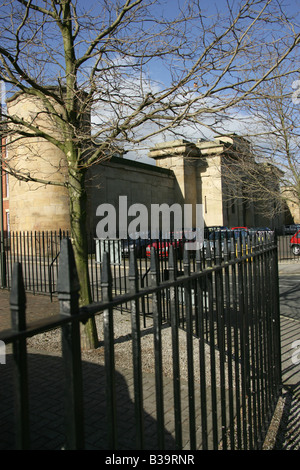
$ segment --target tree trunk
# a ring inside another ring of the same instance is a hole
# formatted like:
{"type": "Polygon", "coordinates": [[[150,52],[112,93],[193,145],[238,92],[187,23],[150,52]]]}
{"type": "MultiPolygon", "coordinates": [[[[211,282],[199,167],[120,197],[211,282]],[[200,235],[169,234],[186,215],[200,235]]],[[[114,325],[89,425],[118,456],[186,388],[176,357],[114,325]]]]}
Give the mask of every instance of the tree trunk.
{"type": "MultiPolygon", "coordinates": [[[[71,234],[75,260],[80,284],[79,306],[87,305],[92,302],[88,265],[88,252],[86,226],[86,194],[84,186],[84,179],[85,175],[82,170],[73,171],[69,171],[69,187],[70,207],[71,229],[71,234]]],[[[81,335],[82,349],[95,349],[98,345],[98,338],[95,317],[92,317],[87,323],[81,326],[81,335]]]]}

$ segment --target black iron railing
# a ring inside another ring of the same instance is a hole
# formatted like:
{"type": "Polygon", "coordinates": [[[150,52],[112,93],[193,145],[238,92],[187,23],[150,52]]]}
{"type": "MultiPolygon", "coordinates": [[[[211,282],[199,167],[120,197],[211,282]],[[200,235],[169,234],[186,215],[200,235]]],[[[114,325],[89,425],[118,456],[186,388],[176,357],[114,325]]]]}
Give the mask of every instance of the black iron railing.
{"type": "Polygon", "coordinates": [[[261,448],[281,390],[281,371],[277,261],[277,247],[272,237],[242,243],[231,241],[217,248],[214,264],[208,250],[206,260],[198,250],[193,256],[186,249],[180,265],[176,258],[176,251],[171,245],[167,262],[168,280],[161,280],[157,251],[152,247],[148,285],[141,289],[138,265],[134,247],[130,251],[127,293],[115,296],[109,254],[104,251],[101,266],[101,283],[102,301],[78,308],[78,285],[76,277],[69,278],[75,267],[70,239],[61,240],[57,289],[61,313],[26,326],[25,293],[21,263],[15,263],[12,279],[11,298],[12,329],[0,333],[0,340],[12,345],[12,368],[15,381],[14,389],[16,417],[16,448],[28,448],[34,440],[30,428],[30,402],[28,383],[30,379],[27,364],[27,339],[55,328],[62,328],[62,361],[64,369],[64,398],[65,429],[60,435],[60,448],[77,449],[88,447],[89,436],[85,435],[85,414],[80,335],[80,325],[95,315],[101,314],[105,363],[105,371],[102,386],[105,391],[105,426],[101,428],[101,419],[95,425],[100,433],[98,448],[111,449],[147,448],[149,440],[155,449],[257,449],[261,448]],[[115,309],[126,304],[130,313],[131,334],[125,339],[132,344],[132,397],[134,412],[129,421],[122,419],[126,407],[117,408],[117,402],[121,396],[117,392],[115,357],[116,342],[114,324],[115,309]],[[155,400],[153,415],[155,430],[145,424],[146,398],[144,394],[144,373],[142,360],[145,353],[154,357],[154,383],[153,396],[155,400]],[[147,334],[153,335],[153,350],[144,352],[142,344],[143,310],[146,296],[149,301],[147,334]],[[167,389],[167,382],[164,365],[166,353],[172,362],[171,389],[167,389]],[[171,335],[171,350],[164,352],[164,331],[171,335]],[[166,419],[166,413],[172,413],[173,428],[166,419]],[[182,399],[187,389],[187,400],[182,399]],[[188,371],[184,376],[182,366],[188,371]]]}

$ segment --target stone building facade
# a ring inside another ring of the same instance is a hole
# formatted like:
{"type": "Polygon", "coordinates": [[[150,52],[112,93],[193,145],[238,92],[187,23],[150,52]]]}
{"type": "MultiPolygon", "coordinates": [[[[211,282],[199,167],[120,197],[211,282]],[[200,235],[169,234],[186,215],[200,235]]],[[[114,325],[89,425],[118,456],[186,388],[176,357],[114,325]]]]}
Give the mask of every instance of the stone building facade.
{"type": "MultiPolygon", "coordinates": [[[[230,135],[210,141],[201,141],[194,143],[183,140],[162,143],[149,150],[149,156],[153,161],[153,165],[142,163],[117,156],[92,166],[86,174],[87,204],[87,227],[89,232],[94,233],[97,222],[96,210],[100,203],[110,203],[118,210],[119,196],[127,196],[128,206],[137,203],[143,204],[150,210],[152,204],[202,204],[205,226],[268,226],[275,229],[283,223],[281,219],[272,220],[259,216],[254,204],[248,201],[245,206],[238,197],[235,201],[228,198],[222,162],[228,153],[242,151],[249,145],[247,141],[235,135],[230,135]]],[[[26,182],[9,175],[9,197],[10,231],[66,230],[70,228],[69,208],[67,189],[62,186],[48,185],[41,182],[26,182]]],[[[24,137],[8,143],[7,159],[10,166],[22,171],[26,175],[31,174],[38,180],[49,181],[53,179],[62,183],[67,177],[67,168],[64,156],[54,145],[40,138],[30,139],[24,137]]],[[[45,127],[55,125],[45,116],[40,100],[19,95],[8,101],[8,112],[32,120],[39,125],[45,127]]]]}

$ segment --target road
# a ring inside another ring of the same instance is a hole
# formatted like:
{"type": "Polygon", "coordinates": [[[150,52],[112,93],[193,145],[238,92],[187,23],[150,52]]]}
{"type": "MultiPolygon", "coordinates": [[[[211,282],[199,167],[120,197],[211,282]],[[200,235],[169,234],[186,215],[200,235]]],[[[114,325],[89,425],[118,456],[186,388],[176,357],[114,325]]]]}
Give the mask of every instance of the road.
{"type": "Polygon", "coordinates": [[[300,274],[293,273],[295,274],[280,274],[279,279],[280,305],[280,314],[296,320],[300,320],[300,274]]]}

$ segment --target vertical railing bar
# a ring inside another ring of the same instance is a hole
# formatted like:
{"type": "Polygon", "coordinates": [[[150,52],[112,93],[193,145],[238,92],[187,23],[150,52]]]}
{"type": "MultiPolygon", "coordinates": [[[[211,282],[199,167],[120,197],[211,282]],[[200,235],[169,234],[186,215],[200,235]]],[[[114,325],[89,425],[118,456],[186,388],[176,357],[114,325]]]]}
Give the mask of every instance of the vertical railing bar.
{"type": "MultiPolygon", "coordinates": [[[[46,258],[48,257],[47,242],[47,236],[48,232],[44,232],[43,230],[42,234],[43,232],[43,272],[44,280],[45,282],[46,280],[46,274],[47,270],[46,265],[46,258]],[[46,245],[45,243],[46,240],[46,245]],[[47,254],[46,252],[47,249],[47,254]]],[[[41,291],[45,293],[47,288],[47,284],[48,283],[44,282],[44,285],[41,291]]]]}
{"type": "MultiPolygon", "coordinates": [[[[121,241],[119,238],[117,247],[118,251],[118,257],[119,261],[118,268],[118,274],[120,285],[121,293],[123,292],[127,292],[124,289],[123,285],[121,265],[121,261],[120,261],[122,257],[122,248],[121,241]]],[[[141,264],[140,267],[139,272],[141,272],[141,264]]],[[[122,306],[121,307],[122,309],[122,306]]]]}
{"type": "Polygon", "coordinates": [[[11,263],[12,265],[11,254],[12,248],[11,246],[12,242],[12,238],[13,234],[14,233],[10,232],[9,236],[8,237],[8,233],[6,238],[7,244],[7,248],[6,263],[6,274],[7,286],[5,287],[11,287],[10,279],[11,263]]]}
{"type": "Polygon", "coordinates": [[[236,406],[237,440],[237,448],[240,449],[242,448],[241,429],[241,407],[240,374],[240,361],[239,354],[240,356],[239,339],[240,317],[240,313],[238,307],[237,279],[237,263],[238,265],[237,250],[236,243],[234,237],[231,237],[231,246],[230,251],[231,259],[235,261],[232,265],[232,286],[233,308],[233,318],[235,322],[234,327],[234,341],[235,369],[236,401],[236,406]]]}
{"type": "Polygon", "coordinates": [[[39,277],[40,275],[39,282],[39,290],[41,293],[42,289],[42,245],[41,241],[42,235],[41,237],[41,233],[39,230],[38,234],[39,238],[39,277]]]}
{"type": "Polygon", "coordinates": [[[23,277],[24,281],[25,291],[27,288],[27,272],[26,259],[25,242],[26,232],[24,231],[21,232],[20,245],[20,251],[21,257],[20,261],[22,265],[23,277]]]}
{"type": "Polygon", "coordinates": [[[60,314],[69,317],[70,321],[62,327],[62,354],[65,378],[65,402],[66,450],[77,450],[84,449],[84,428],[83,405],[83,390],[80,329],[79,321],[71,317],[77,314],[79,309],[79,292],[80,288],[71,241],[66,239],[61,242],[61,251],[59,267],[59,272],[57,284],[58,297],[60,308],[60,314]]]}
{"type": "Polygon", "coordinates": [[[39,277],[38,276],[38,272],[37,253],[37,233],[35,230],[34,235],[34,241],[35,263],[35,269],[36,277],[35,275],[36,281],[36,291],[38,291],[38,282],[39,277]]]}
{"type": "Polygon", "coordinates": [[[218,449],[218,419],[217,400],[216,377],[216,360],[215,353],[216,349],[215,340],[214,312],[213,289],[213,275],[214,271],[212,267],[212,262],[210,242],[207,246],[207,268],[212,271],[207,276],[208,305],[208,322],[209,326],[208,339],[210,347],[210,366],[211,388],[212,410],[212,422],[213,444],[213,449],[216,450],[218,449]]]}
{"type": "Polygon", "coordinates": [[[95,299],[98,303],[99,301],[99,275],[96,262],[96,241],[91,234],[90,236],[91,258],[94,259],[95,278],[96,290],[96,297],[95,299]]]}
{"type": "MultiPolygon", "coordinates": [[[[133,361],[134,383],[135,408],[136,428],[136,443],[137,449],[144,449],[144,424],[143,401],[142,363],[141,354],[141,340],[140,325],[139,304],[137,300],[131,300],[131,314],[132,336],[132,351],[133,361]]],[[[129,273],[128,279],[129,283],[129,293],[137,293],[139,289],[138,282],[138,275],[135,250],[130,248],[129,273]]]]}
{"type": "Polygon", "coordinates": [[[17,262],[22,264],[22,232],[19,232],[18,243],[18,250],[17,254],[18,252],[17,262]]]}
{"type": "Polygon", "coordinates": [[[240,235],[237,240],[238,269],[238,277],[239,299],[239,312],[241,324],[240,331],[240,346],[241,356],[241,391],[242,413],[243,435],[243,450],[247,450],[248,445],[247,432],[247,409],[246,396],[247,398],[246,383],[247,380],[245,366],[246,368],[246,354],[245,350],[246,348],[245,344],[246,340],[246,325],[245,302],[246,304],[245,295],[244,270],[244,260],[242,259],[244,248],[243,242],[240,235]]]}
{"type": "Polygon", "coordinates": [[[275,367],[276,374],[277,380],[278,392],[282,391],[281,390],[282,380],[282,372],[281,349],[281,341],[280,312],[279,289],[278,261],[278,248],[276,242],[274,239],[275,235],[273,235],[273,242],[274,246],[273,253],[273,260],[274,286],[274,309],[275,311],[274,322],[275,348],[276,352],[274,368],[275,367]]]}
{"type": "MultiPolygon", "coordinates": [[[[22,243],[23,237],[23,231],[20,231],[19,244],[19,253],[18,262],[20,262],[22,266],[22,270],[23,270],[25,274],[26,271],[26,266],[24,270],[23,257],[22,243]]],[[[25,275],[23,278],[24,280],[24,285],[26,289],[26,279],[24,279],[25,275]]]]}
{"type": "Polygon", "coordinates": [[[19,240],[19,232],[16,232],[15,242],[16,248],[14,251],[14,263],[17,262],[19,262],[18,252],[19,252],[18,246],[19,240]]]}
{"type": "MultiPolygon", "coordinates": [[[[162,320],[161,303],[162,297],[159,292],[155,292],[152,297],[153,313],[154,343],[155,371],[156,397],[157,427],[158,445],[160,450],[164,450],[165,446],[164,425],[164,404],[163,385],[162,362],[162,351],[161,328],[162,320]]],[[[160,285],[160,276],[158,262],[155,248],[151,247],[151,262],[150,267],[151,285],[155,287],[160,285]]]]}
{"type": "Polygon", "coordinates": [[[264,435],[266,430],[267,417],[269,412],[269,396],[270,392],[269,385],[269,348],[269,344],[268,331],[269,327],[268,322],[268,316],[270,300],[269,295],[268,270],[268,254],[265,248],[266,248],[267,240],[265,238],[262,240],[264,247],[263,259],[264,291],[264,304],[263,315],[264,337],[263,341],[264,345],[265,369],[265,378],[264,376],[265,386],[264,390],[265,392],[265,409],[264,418],[263,429],[264,435]]]}
{"type": "Polygon", "coordinates": [[[27,260],[26,261],[28,277],[28,282],[30,290],[32,290],[31,282],[30,267],[30,258],[29,241],[29,233],[27,230],[26,235],[26,256],[27,260]]]}
{"type": "Polygon", "coordinates": [[[14,238],[15,234],[13,231],[10,235],[10,244],[9,257],[8,276],[8,287],[11,287],[12,279],[12,265],[13,267],[12,255],[14,248],[14,238]]]}
{"type": "Polygon", "coordinates": [[[51,292],[50,294],[52,299],[53,294],[56,290],[56,282],[57,276],[55,272],[57,270],[58,260],[57,252],[56,237],[56,231],[51,231],[51,282],[51,292]]]}
{"type": "Polygon", "coordinates": [[[247,258],[243,265],[244,269],[243,268],[244,287],[245,291],[244,296],[245,301],[244,308],[245,325],[244,332],[245,360],[245,389],[246,393],[245,397],[246,401],[246,408],[247,412],[246,416],[247,430],[247,438],[248,446],[249,450],[252,450],[252,416],[251,395],[250,380],[251,382],[250,373],[251,375],[250,362],[250,351],[249,346],[250,336],[249,313],[249,307],[251,307],[249,300],[249,289],[248,276],[249,264],[251,264],[250,249],[251,251],[250,242],[250,238],[248,234],[247,237],[243,237],[243,249],[245,254],[247,258]]]}
{"type": "Polygon", "coordinates": [[[30,263],[31,267],[33,291],[33,294],[35,294],[35,283],[34,266],[34,252],[33,245],[32,230],[30,233],[30,243],[31,261],[30,263]]]}
{"type": "Polygon", "coordinates": [[[45,256],[44,259],[44,280],[45,278],[44,292],[47,293],[47,290],[49,286],[49,279],[47,279],[47,276],[49,276],[49,269],[50,263],[51,261],[49,260],[50,256],[49,243],[49,232],[47,231],[45,232],[46,236],[46,251],[45,255],[47,254],[46,258],[45,256]]]}
{"type": "Polygon", "coordinates": [[[3,253],[1,253],[2,269],[1,276],[2,288],[7,287],[8,267],[7,265],[8,261],[8,234],[6,231],[6,237],[4,232],[1,236],[3,235],[2,245],[3,249],[3,253]]]}
{"type": "Polygon", "coordinates": [[[227,336],[227,342],[228,372],[228,387],[229,415],[229,429],[230,449],[234,450],[235,446],[234,429],[234,396],[233,389],[234,391],[233,382],[233,360],[232,337],[232,325],[233,317],[231,309],[234,308],[231,306],[230,283],[230,269],[228,264],[229,258],[229,241],[227,236],[224,240],[224,260],[225,266],[224,270],[225,278],[225,286],[224,284],[226,298],[225,319],[226,328],[227,336]]]}
{"type": "Polygon", "coordinates": [[[34,234],[34,262],[35,280],[35,291],[38,291],[38,275],[37,258],[37,236],[35,231],[34,234]]]}
{"type": "MultiPolygon", "coordinates": [[[[92,299],[95,302],[99,300],[96,297],[95,299],[94,284],[96,282],[94,279],[94,275],[93,256],[93,252],[91,243],[93,242],[92,238],[90,235],[88,242],[88,258],[90,278],[91,293],[92,299]]],[[[97,282],[96,284],[96,290],[97,288],[97,282]]]]}
{"type": "MultiPolygon", "coordinates": [[[[175,286],[170,288],[170,315],[172,339],[173,376],[174,411],[175,429],[175,441],[176,449],[178,450],[182,449],[182,426],[181,403],[180,376],[179,346],[179,338],[178,331],[179,327],[178,320],[178,290],[175,286]]],[[[171,246],[169,254],[169,273],[170,281],[176,280],[177,275],[177,258],[173,246],[171,246]]]]}
{"type": "MultiPolygon", "coordinates": [[[[27,353],[26,338],[17,339],[13,344],[13,367],[14,389],[14,399],[16,426],[16,449],[23,450],[29,449],[30,445],[29,428],[29,407],[28,384],[27,353]]],[[[13,331],[22,331],[26,330],[26,297],[22,271],[22,264],[18,262],[14,264],[12,276],[12,283],[10,297],[11,323],[13,331]]]]}
{"type": "MultiPolygon", "coordinates": [[[[194,375],[193,341],[192,313],[191,286],[191,282],[185,282],[183,287],[184,291],[184,295],[186,314],[186,326],[187,348],[188,379],[189,403],[189,419],[190,441],[190,449],[195,451],[196,447],[196,437],[195,414],[195,398],[194,375]]],[[[185,276],[189,276],[190,274],[189,252],[185,245],[184,254],[184,258],[183,263],[185,276]]]]}
{"type": "Polygon", "coordinates": [[[258,263],[259,263],[257,254],[258,250],[257,241],[257,237],[258,236],[254,235],[252,245],[253,255],[253,362],[252,366],[253,384],[253,394],[254,402],[253,413],[255,413],[254,422],[255,423],[254,438],[256,444],[255,447],[258,447],[260,432],[260,388],[258,372],[259,364],[259,336],[258,313],[259,292],[258,275],[258,263]]]}
{"type": "Polygon", "coordinates": [[[58,273],[59,257],[58,252],[59,254],[60,249],[58,249],[57,235],[57,231],[55,230],[53,233],[53,247],[54,249],[53,256],[56,260],[55,264],[53,266],[53,285],[52,289],[54,293],[55,292],[57,291],[57,281],[58,273]]]}
{"type": "Polygon", "coordinates": [[[272,365],[273,353],[271,341],[271,327],[272,329],[271,321],[272,301],[271,296],[270,269],[270,262],[271,252],[269,248],[269,238],[265,236],[266,240],[265,242],[266,246],[266,280],[267,286],[266,319],[266,337],[267,359],[267,369],[266,373],[267,383],[267,404],[266,425],[266,429],[271,416],[273,410],[272,401],[272,380],[273,370],[272,365]]]}
{"type": "MultiPolygon", "coordinates": [[[[127,291],[127,282],[128,284],[127,275],[127,267],[126,258],[124,255],[123,260],[122,266],[124,281],[124,288],[125,294],[127,291]]],[[[129,248],[129,236],[127,236],[128,246],[128,250],[129,248]]],[[[127,308],[127,304],[125,304],[125,308],[127,308]]],[[[125,239],[123,241],[125,244],[125,239]]]]}
{"type": "Polygon", "coordinates": [[[270,297],[270,302],[268,312],[268,330],[269,352],[269,371],[270,393],[269,397],[270,401],[270,413],[272,417],[274,409],[274,390],[275,378],[274,363],[274,359],[276,352],[274,347],[273,336],[273,329],[274,299],[272,278],[272,254],[271,239],[268,233],[264,235],[267,237],[268,243],[268,278],[270,297]]]}
{"type": "Polygon", "coordinates": [[[261,339],[260,337],[262,347],[261,352],[262,352],[261,361],[261,378],[262,384],[261,388],[262,398],[261,404],[262,408],[262,438],[265,428],[265,419],[264,419],[266,412],[266,390],[267,386],[266,381],[266,372],[267,368],[266,361],[265,327],[265,318],[266,302],[265,293],[266,289],[265,278],[265,261],[264,240],[260,240],[261,248],[261,282],[263,295],[261,297],[261,339]]]}
{"type": "MultiPolygon", "coordinates": [[[[206,377],[205,333],[203,297],[205,295],[206,300],[206,291],[205,286],[207,278],[199,276],[197,280],[197,304],[198,328],[197,335],[199,338],[199,355],[200,377],[200,388],[201,410],[201,422],[202,444],[202,450],[208,450],[208,433],[207,410],[207,400],[206,377]]],[[[202,272],[202,260],[200,248],[196,252],[196,272],[202,272]]]]}
{"type": "MultiPolygon", "coordinates": [[[[50,294],[52,298],[52,294],[54,291],[55,282],[54,271],[55,267],[54,266],[54,262],[52,265],[52,261],[53,261],[55,257],[54,252],[54,248],[53,231],[51,230],[50,234],[51,252],[51,290],[50,294]]],[[[55,263],[57,261],[56,259],[55,263]]]]}
{"type": "MultiPolygon", "coordinates": [[[[221,430],[222,437],[223,449],[227,451],[226,424],[226,405],[225,382],[225,335],[224,312],[224,301],[223,278],[223,269],[217,269],[215,277],[216,304],[217,326],[217,333],[219,352],[220,381],[221,405],[221,420],[222,432],[221,430]]],[[[215,246],[215,257],[216,267],[221,267],[221,252],[220,239],[217,239],[215,246]]]]}
{"type": "MultiPolygon", "coordinates": [[[[117,422],[115,374],[114,336],[113,315],[113,308],[108,308],[103,313],[104,344],[105,346],[105,365],[106,387],[107,420],[108,438],[108,449],[117,449],[117,422]]],[[[102,263],[101,280],[101,284],[103,296],[103,301],[112,301],[112,280],[110,260],[110,253],[105,251],[103,254],[102,263]]]]}
{"type": "Polygon", "coordinates": [[[255,353],[254,330],[254,299],[253,282],[254,278],[253,274],[254,262],[254,248],[253,237],[248,236],[248,245],[250,248],[250,258],[248,258],[248,277],[249,309],[250,314],[249,315],[249,361],[250,359],[249,370],[250,375],[249,377],[250,387],[251,413],[250,419],[251,433],[251,449],[255,449],[257,441],[257,413],[255,391],[255,353]]]}
{"type": "Polygon", "coordinates": [[[43,292],[43,259],[45,255],[44,246],[44,231],[41,231],[40,234],[40,248],[41,246],[40,255],[40,292],[43,292]]]}
{"type": "Polygon", "coordinates": [[[274,373],[273,364],[274,351],[272,341],[272,314],[273,306],[271,276],[270,270],[271,264],[271,255],[272,255],[270,247],[270,237],[266,234],[265,238],[266,240],[266,277],[268,296],[267,302],[266,317],[266,332],[267,354],[268,358],[267,360],[267,364],[268,398],[268,411],[266,419],[269,421],[271,419],[273,411],[273,371],[274,373]]]}
{"type": "Polygon", "coordinates": [[[257,239],[257,248],[258,252],[257,263],[257,295],[258,298],[257,303],[257,344],[257,369],[258,391],[257,398],[258,396],[258,409],[259,425],[258,429],[259,433],[259,442],[262,438],[263,426],[263,390],[264,386],[263,379],[264,375],[263,360],[263,347],[262,340],[263,342],[262,331],[262,296],[263,291],[261,270],[262,262],[262,252],[261,241],[257,239]]]}
{"type": "Polygon", "coordinates": [[[275,388],[275,373],[274,362],[276,351],[275,347],[273,334],[274,322],[274,314],[275,310],[274,305],[274,297],[273,288],[272,277],[274,276],[273,267],[273,252],[272,247],[271,238],[270,234],[266,234],[268,241],[268,252],[269,256],[268,265],[268,275],[270,294],[269,322],[270,327],[269,331],[270,353],[270,378],[271,382],[270,387],[270,401],[271,407],[270,412],[272,417],[274,409],[274,399],[277,400],[277,394],[276,392],[274,397],[275,388]]]}

